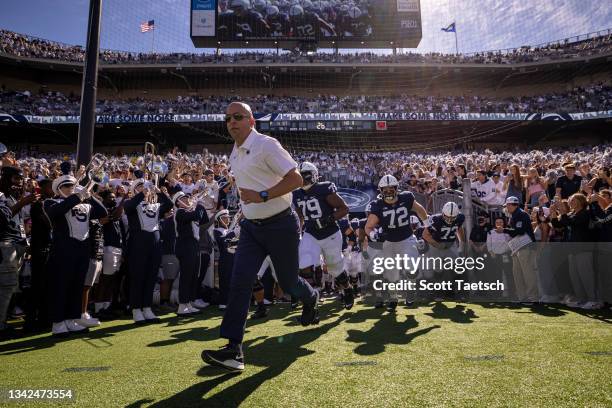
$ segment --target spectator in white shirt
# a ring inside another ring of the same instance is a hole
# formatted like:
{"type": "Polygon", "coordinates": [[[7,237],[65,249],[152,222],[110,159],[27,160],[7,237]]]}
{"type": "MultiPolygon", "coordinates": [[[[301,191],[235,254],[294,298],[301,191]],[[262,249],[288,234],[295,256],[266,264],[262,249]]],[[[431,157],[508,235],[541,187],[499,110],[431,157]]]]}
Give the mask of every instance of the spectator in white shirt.
{"type": "Polygon", "coordinates": [[[505,221],[501,216],[495,219],[495,228],[488,232],[486,241],[487,249],[490,255],[490,265],[493,271],[500,273],[503,280],[504,286],[503,296],[506,298],[512,298],[515,292],[514,285],[514,278],[512,272],[512,262],[511,251],[508,243],[511,238],[508,233],[504,233],[505,221]]]}
{"type": "Polygon", "coordinates": [[[478,170],[478,178],[476,182],[472,184],[472,189],[475,193],[478,199],[483,202],[487,204],[491,205],[495,204],[496,192],[496,187],[493,181],[487,177],[487,172],[484,170],[478,170]]]}

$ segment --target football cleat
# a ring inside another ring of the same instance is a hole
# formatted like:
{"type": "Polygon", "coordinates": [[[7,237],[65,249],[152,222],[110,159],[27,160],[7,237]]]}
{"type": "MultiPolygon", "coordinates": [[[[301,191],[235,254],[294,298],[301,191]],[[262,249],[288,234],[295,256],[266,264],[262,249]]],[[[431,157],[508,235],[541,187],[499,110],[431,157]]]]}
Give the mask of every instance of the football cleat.
{"type": "Polygon", "coordinates": [[[302,326],[307,326],[313,324],[319,324],[319,313],[318,309],[319,299],[319,295],[318,291],[315,291],[315,301],[307,304],[304,304],[301,317],[298,320],[302,326]]]}

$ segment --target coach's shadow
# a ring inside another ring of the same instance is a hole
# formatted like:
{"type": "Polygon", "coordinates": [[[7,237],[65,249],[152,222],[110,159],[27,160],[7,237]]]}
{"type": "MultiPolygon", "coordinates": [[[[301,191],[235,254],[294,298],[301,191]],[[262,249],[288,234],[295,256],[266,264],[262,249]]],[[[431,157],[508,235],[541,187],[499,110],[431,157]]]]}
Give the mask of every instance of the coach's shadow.
{"type": "Polygon", "coordinates": [[[473,323],[474,319],[478,318],[475,312],[471,308],[467,308],[463,305],[456,305],[452,308],[450,308],[443,303],[437,302],[432,308],[431,313],[424,313],[429,316],[435,319],[439,319],[448,320],[455,323],[459,323],[464,324],[469,323],[473,323]]]}
{"type": "Polygon", "coordinates": [[[266,338],[260,342],[260,338],[245,342],[245,361],[248,371],[251,366],[264,368],[254,374],[246,373],[244,377],[238,377],[221,369],[210,366],[205,366],[198,371],[198,375],[212,378],[192,386],[178,393],[171,397],[151,405],[151,407],[186,407],[191,406],[214,407],[235,407],[239,405],[247,398],[261,385],[267,381],[277,377],[299,358],[313,354],[315,352],[304,347],[338,325],[342,317],[334,321],[297,332],[281,336],[266,338]],[[223,383],[235,379],[239,380],[213,395],[212,392],[223,383]],[[249,347],[250,343],[255,345],[249,347]]]}
{"type": "Polygon", "coordinates": [[[415,328],[419,325],[414,316],[410,315],[403,321],[397,321],[400,316],[395,313],[391,313],[381,315],[368,331],[352,330],[348,330],[347,342],[361,343],[355,349],[355,353],[366,356],[378,354],[384,352],[387,345],[391,344],[400,345],[405,345],[411,342],[415,338],[426,334],[435,329],[440,328],[440,326],[436,325],[418,330],[410,333],[408,331],[415,328]]]}

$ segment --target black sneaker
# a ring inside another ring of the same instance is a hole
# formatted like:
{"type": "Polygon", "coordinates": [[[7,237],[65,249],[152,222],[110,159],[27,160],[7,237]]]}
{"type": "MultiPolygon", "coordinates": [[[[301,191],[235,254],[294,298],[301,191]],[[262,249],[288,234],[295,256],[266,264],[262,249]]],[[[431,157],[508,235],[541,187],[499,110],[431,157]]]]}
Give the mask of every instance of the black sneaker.
{"type": "Polygon", "coordinates": [[[405,302],[406,308],[413,308],[415,306],[415,302],[411,300],[408,298],[406,298],[405,302]]]}
{"type": "Polygon", "coordinates": [[[376,309],[380,309],[384,307],[384,302],[382,301],[377,301],[374,306],[376,309]]]}
{"type": "Polygon", "coordinates": [[[251,316],[251,319],[260,319],[266,317],[268,313],[267,308],[264,304],[260,304],[262,305],[258,305],[255,311],[251,316]]]}
{"type": "Polygon", "coordinates": [[[234,372],[242,372],[244,369],[244,359],[242,351],[239,346],[231,345],[229,344],[219,350],[203,350],[201,354],[202,360],[208,364],[224,368],[234,372]]]}
{"type": "Polygon", "coordinates": [[[349,310],[353,307],[354,303],[354,296],[353,289],[350,287],[344,289],[343,294],[343,300],[344,306],[346,310],[349,310]]]}
{"type": "Polygon", "coordinates": [[[394,300],[389,302],[387,307],[387,311],[392,313],[396,311],[397,305],[398,304],[397,300],[394,300]]]}
{"type": "Polygon", "coordinates": [[[354,287],[353,285],[353,292],[355,297],[360,297],[361,295],[361,291],[359,286],[355,285],[354,287]]]}
{"type": "Polygon", "coordinates": [[[314,302],[308,304],[304,304],[301,316],[298,320],[302,326],[307,326],[313,324],[319,324],[319,313],[318,309],[319,299],[319,292],[315,290],[316,297],[314,302]]]}

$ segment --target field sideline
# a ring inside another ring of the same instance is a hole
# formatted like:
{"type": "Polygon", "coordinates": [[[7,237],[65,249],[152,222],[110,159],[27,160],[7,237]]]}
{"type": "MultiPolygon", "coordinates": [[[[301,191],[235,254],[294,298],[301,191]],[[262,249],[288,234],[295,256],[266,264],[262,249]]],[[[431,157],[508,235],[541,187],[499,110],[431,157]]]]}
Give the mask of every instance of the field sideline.
{"type": "MultiPolygon", "coordinates": [[[[575,311],[560,307],[535,306],[531,309],[512,305],[433,303],[410,309],[400,307],[395,315],[358,304],[351,312],[340,309],[338,303],[328,300],[321,306],[322,320],[318,326],[303,328],[292,321],[299,311],[288,311],[288,305],[274,305],[268,320],[248,323],[246,338],[246,371],[238,376],[203,364],[199,356],[202,349],[221,347],[225,342],[217,338],[221,312],[210,309],[200,316],[180,320],[172,314],[163,316],[162,324],[135,328],[130,319],[107,323],[86,335],[56,342],[47,334],[0,343],[0,388],[73,388],[78,406],[97,407],[216,407],[278,407],[479,406],[573,406],[612,407],[612,314],[609,310],[596,312],[575,311]]],[[[9,403],[13,406],[51,405],[51,403],[9,403]]]]}

